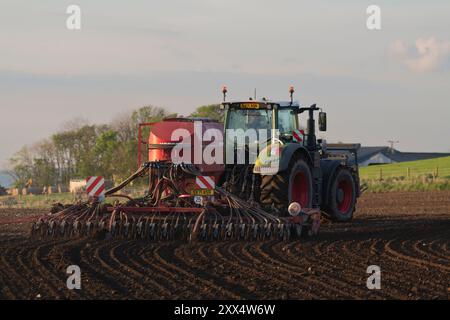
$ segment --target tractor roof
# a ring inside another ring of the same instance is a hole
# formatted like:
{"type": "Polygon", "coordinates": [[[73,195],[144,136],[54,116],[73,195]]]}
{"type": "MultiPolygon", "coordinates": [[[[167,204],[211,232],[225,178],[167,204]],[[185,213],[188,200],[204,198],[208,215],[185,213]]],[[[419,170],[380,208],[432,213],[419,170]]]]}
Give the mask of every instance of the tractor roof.
{"type": "Polygon", "coordinates": [[[231,107],[242,109],[263,109],[267,107],[268,105],[272,106],[273,105],[278,105],[279,108],[299,108],[300,106],[297,100],[292,102],[288,101],[281,101],[259,100],[246,100],[244,101],[236,101],[224,102],[221,104],[226,105],[227,105],[231,107]]]}
{"type": "Polygon", "coordinates": [[[300,106],[298,101],[294,101],[293,100],[292,105],[290,101],[276,101],[272,102],[275,103],[279,105],[279,107],[283,108],[284,107],[289,108],[287,107],[293,108],[291,107],[297,108],[301,107],[300,106]]]}

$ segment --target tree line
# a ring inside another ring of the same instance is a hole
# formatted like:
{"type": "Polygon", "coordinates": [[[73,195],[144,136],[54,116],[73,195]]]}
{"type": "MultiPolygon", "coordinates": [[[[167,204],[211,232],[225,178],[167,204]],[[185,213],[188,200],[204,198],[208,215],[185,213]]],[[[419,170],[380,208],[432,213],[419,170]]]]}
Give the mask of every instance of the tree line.
{"type": "MultiPolygon", "coordinates": [[[[138,135],[138,123],[159,121],[167,117],[174,117],[179,116],[160,107],[149,105],[117,116],[111,123],[98,125],[89,123],[81,119],[77,119],[65,125],[64,129],[34,144],[24,146],[10,158],[10,173],[15,179],[14,186],[20,188],[30,185],[41,187],[42,186],[69,185],[70,179],[83,179],[91,175],[101,175],[114,181],[120,181],[124,179],[137,169],[138,135]]],[[[205,117],[222,121],[223,114],[218,105],[199,106],[189,117],[205,117]]],[[[143,137],[148,137],[149,128],[143,130],[143,137]]]]}

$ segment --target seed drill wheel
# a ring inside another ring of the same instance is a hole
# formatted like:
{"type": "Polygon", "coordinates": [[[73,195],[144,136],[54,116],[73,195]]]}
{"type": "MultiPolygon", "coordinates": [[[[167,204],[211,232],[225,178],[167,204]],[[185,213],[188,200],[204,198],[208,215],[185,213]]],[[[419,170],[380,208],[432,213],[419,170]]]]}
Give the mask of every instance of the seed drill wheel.
{"type": "Polygon", "coordinates": [[[356,187],[354,178],[349,169],[343,168],[339,168],[335,175],[330,189],[326,211],[330,216],[334,220],[342,222],[350,221],[352,218],[356,203],[356,187]]]}
{"type": "Polygon", "coordinates": [[[274,207],[284,216],[288,214],[287,208],[291,202],[298,202],[302,208],[311,208],[312,204],[313,188],[311,170],[309,166],[303,157],[298,157],[292,159],[287,170],[280,172],[276,175],[270,175],[262,176],[260,201],[263,206],[267,208],[274,207]]]}

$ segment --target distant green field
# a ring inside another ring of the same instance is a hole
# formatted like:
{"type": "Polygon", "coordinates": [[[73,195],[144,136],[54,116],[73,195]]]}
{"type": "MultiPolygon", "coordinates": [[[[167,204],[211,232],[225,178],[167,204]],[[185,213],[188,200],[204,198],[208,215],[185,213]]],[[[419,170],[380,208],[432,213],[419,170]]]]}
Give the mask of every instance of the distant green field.
{"type": "Polygon", "coordinates": [[[422,177],[432,177],[450,179],[450,157],[442,157],[433,159],[416,161],[397,163],[382,165],[377,165],[360,168],[360,175],[362,180],[370,179],[374,179],[398,178],[402,177],[406,179],[422,177]]]}
{"type": "Polygon", "coordinates": [[[444,190],[450,190],[450,157],[444,157],[433,159],[398,163],[383,165],[378,165],[360,168],[361,183],[367,187],[368,192],[408,191],[421,191],[444,190]]]}

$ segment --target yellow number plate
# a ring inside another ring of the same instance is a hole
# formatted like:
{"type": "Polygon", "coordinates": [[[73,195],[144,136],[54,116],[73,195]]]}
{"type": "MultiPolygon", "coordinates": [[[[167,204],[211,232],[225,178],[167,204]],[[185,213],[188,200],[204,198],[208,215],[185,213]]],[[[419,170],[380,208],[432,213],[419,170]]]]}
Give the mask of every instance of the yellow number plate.
{"type": "Polygon", "coordinates": [[[258,103],[242,103],[240,104],[241,108],[246,109],[258,109],[260,108],[260,104],[258,103]]]}
{"type": "Polygon", "coordinates": [[[198,196],[213,196],[214,194],[214,190],[212,189],[195,189],[191,190],[191,195],[198,196]]]}

